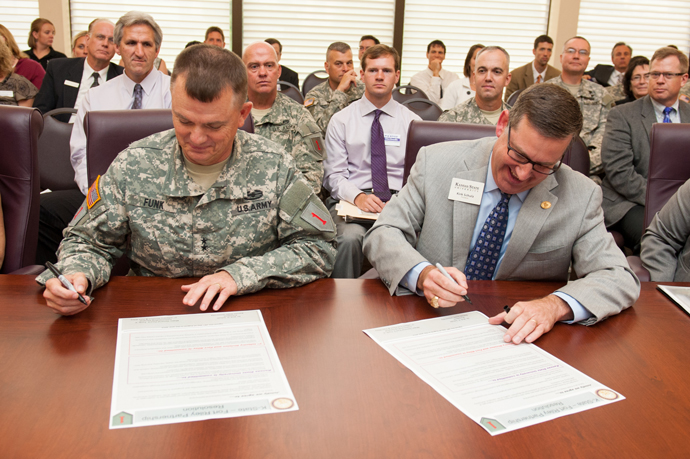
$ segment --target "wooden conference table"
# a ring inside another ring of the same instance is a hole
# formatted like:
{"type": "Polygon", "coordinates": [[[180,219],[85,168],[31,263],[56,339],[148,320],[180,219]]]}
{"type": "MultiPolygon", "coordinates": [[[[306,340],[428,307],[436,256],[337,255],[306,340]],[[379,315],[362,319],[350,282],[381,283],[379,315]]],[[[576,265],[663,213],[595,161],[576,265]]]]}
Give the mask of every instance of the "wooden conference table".
{"type": "MultiPolygon", "coordinates": [[[[421,297],[391,297],[378,280],[323,280],[292,290],[269,290],[231,300],[222,311],[260,308],[300,409],[294,412],[116,430],[108,428],[118,318],[195,313],[199,311],[182,305],[181,279],[117,277],[97,293],[93,306],[74,317],[59,317],[45,307],[40,289],[31,276],[1,276],[0,284],[0,457],[71,457],[202,457],[378,458],[389,457],[687,457],[690,450],[690,355],[687,350],[690,318],[655,289],[655,284],[645,284],[636,306],[594,327],[559,325],[536,342],[540,347],[604,384],[624,394],[627,400],[492,437],[366,336],[361,330],[471,310],[472,305],[434,311],[421,297]]],[[[554,283],[470,282],[470,294],[476,308],[490,316],[498,312],[504,304],[541,296],[558,287],[554,283]]]]}

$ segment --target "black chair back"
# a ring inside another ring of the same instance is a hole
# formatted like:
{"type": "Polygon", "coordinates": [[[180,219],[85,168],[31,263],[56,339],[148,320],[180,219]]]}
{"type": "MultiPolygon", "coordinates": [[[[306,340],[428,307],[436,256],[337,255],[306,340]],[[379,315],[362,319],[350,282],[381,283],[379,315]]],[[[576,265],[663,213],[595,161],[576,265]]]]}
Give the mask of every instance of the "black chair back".
{"type": "Polygon", "coordinates": [[[73,124],[61,121],[59,115],[76,113],[77,109],[66,107],[49,111],[43,115],[43,130],[38,142],[38,155],[40,175],[40,186],[41,190],[49,189],[54,191],[63,190],[78,189],[75,179],[75,173],[70,161],[70,140],[73,124]]]}
{"type": "Polygon", "coordinates": [[[278,81],[282,93],[302,105],[304,102],[304,98],[298,87],[297,87],[290,83],[283,81],[278,81]]]}
{"type": "Polygon", "coordinates": [[[329,74],[324,70],[318,70],[309,74],[305,79],[302,84],[302,95],[305,96],[311,89],[327,80],[329,74]]]}
{"type": "Polygon", "coordinates": [[[402,86],[396,87],[393,89],[392,96],[396,101],[402,104],[407,100],[414,99],[428,99],[428,97],[424,91],[419,88],[411,85],[404,85],[402,86]]]}
{"type": "Polygon", "coordinates": [[[432,101],[428,99],[418,98],[412,98],[414,99],[409,99],[401,104],[404,105],[419,116],[426,121],[437,121],[443,111],[442,108],[432,101]]]}

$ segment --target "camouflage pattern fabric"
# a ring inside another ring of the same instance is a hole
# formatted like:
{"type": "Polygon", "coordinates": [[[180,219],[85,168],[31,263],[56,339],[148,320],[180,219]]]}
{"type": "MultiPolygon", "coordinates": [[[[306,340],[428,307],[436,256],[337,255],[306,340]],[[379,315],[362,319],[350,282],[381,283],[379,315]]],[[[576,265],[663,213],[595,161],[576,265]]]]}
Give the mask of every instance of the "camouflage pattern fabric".
{"type": "Polygon", "coordinates": [[[614,101],[617,101],[622,100],[627,98],[627,97],[624,91],[622,84],[618,84],[613,86],[609,86],[604,88],[607,93],[610,94],[614,101]]]}
{"type": "Polygon", "coordinates": [[[320,129],[307,109],[287,96],[278,92],[274,103],[269,112],[259,121],[254,120],[254,126],[255,133],[281,145],[294,159],[298,168],[310,184],[315,193],[320,193],[323,176],[323,167],[322,163],[326,156],[325,143],[320,129]]]}
{"type": "MultiPolygon", "coordinates": [[[[482,113],[476,102],[475,97],[473,97],[442,113],[438,120],[440,122],[449,122],[471,124],[493,125],[482,113]]],[[[504,102],[502,102],[501,110],[510,110],[510,106],[504,102]]]]}
{"type": "Polygon", "coordinates": [[[345,92],[331,89],[327,80],[312,89],[306,94],[304,105],[309,111],[324,134],[333,115],[349,105],[353,102],[362,98],[365,91],[365,86],[361,81],[357,81],[356,86],[352,86],[345,92]]]}
{"type": "MultiPolygon", "coordinates": [[[[598,174],[603,171],[601,156],[601,146],[605,129],[606,121],[610,110],[613,106],[614,98],[601,86],[588,80],[582,79],[579,90],[575,97],[579,102],[583,118],[583,127],[580,133],[580,136],[589,149],[590,163],[590,175],[593,176],[598,174]]],[[[546,82],[547,83],[556,84],[567,90],[568,89],[563,82],[561,75],[546,82]]]]}
{"type": "MultiPolygon", "coordinates": [[[[240,294],[257,291],[265,287],[280,288],[299,286],[331,274],[335,258],[335,226],[328,211],[296,168],[293,159],[279,146],[261,137],[240,131],[236,134],[231,157],[215,183],[206,191],[188,176],[174,130],[168,130],[138,141],[119,154],[106,173],[93,184],[82,207],[66,229],[58,253],[58,267],[65,274],[83,272],[95,289],[108,282],[111,270],[117,259],[125,253],[135,274],[145,276],[198,277],[224,270],[233,276],[240,294]]],[[[36,279],[42,284],[53,276],[46,271],[36,279]]]]}
{"type": "Polygon", "coordinates": [[[687,103],[690,103],[690,84],[686,83],[685,85],[681,87],[679,94],[679,99],[687,103]]]}

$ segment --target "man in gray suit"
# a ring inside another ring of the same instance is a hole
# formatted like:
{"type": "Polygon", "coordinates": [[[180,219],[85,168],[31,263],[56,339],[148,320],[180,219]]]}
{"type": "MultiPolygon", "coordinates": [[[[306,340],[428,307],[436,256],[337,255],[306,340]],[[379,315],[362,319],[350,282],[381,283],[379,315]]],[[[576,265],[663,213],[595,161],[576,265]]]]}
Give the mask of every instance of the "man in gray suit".
{"type": "Polygon", "coordinates": [[[648,95],[633,102],[616,107],[609,113],[606,130],[602,144],[602,162],[605,174],[602,184],[604,198],[602,204],[607,228],[620,232],[623,236],[627,247],[638,253],[640,241],[643,232],[644,210],[650,149],[650,136],[652,125],[658,122],[690,123],[690,105],[678,100],[681,86],[687,81],[688,58],[680,51],[669,47],[658,49],[654,54],[650,64],[649,88],[648,95]]]}
{"type": "Polygon", "coordinates": [[[690,282],[690,180],[681,186],[678,190],[655,216],[642,238],[641,247],[641,259],[643,266],[650,272],[650,280],[654,282],[690,282]]]}
{"type": "Polygon", "coordinates": [[[534,85],[524,91],[511,112],[504,111],[496,128],[497,138],[441,143],[421,149],[406,185],[389,203],[365,238],[364,252],[391,293],[401,293],[403,287],[424,295],[432,306],[450,307],[461,301],[468,288],[467,280],[530,280],[567,282],[570,265],[578,278],[544,298],[516,303],[509,312],[491,318],[490,323],[499,324],[504,320],[511,325],[503,339],[508,342],[534,341],[561,320],[593,324],[632,305],[639,295],[640,284],[604,226],[600,188],[586,177],[561,164],[562,157],[582,127],[582,117],[577,100],[566,90],[555,85],[534,85]],[[455,280],[451,281],[431,264],[441,263],[455,280]]]}

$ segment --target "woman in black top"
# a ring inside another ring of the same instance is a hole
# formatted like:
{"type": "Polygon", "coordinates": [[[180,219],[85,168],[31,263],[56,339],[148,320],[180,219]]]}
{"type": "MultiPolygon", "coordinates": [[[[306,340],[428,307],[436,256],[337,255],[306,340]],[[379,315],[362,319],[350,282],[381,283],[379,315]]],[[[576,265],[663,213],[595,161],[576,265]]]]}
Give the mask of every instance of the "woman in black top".
{"type": "Polygon", "coordinates": [[[622,80],[623,90],[627,98],[615,102],[615,106],[634,101],[648,94],[649,68],[649,60],[643,56],[636,56],[631,59],[622,80]]]}
{"type": "Polygon", "coordinates": [[[52,45],[55,33],[55,27],[49,20],[42,18],[37,18],[32,22],[28,42],[31,49],[24,52],[32,59],[40,63],[45,70],[50,59],[59,58],[66,58],[66,55],[53,49],[52,45]]]}

